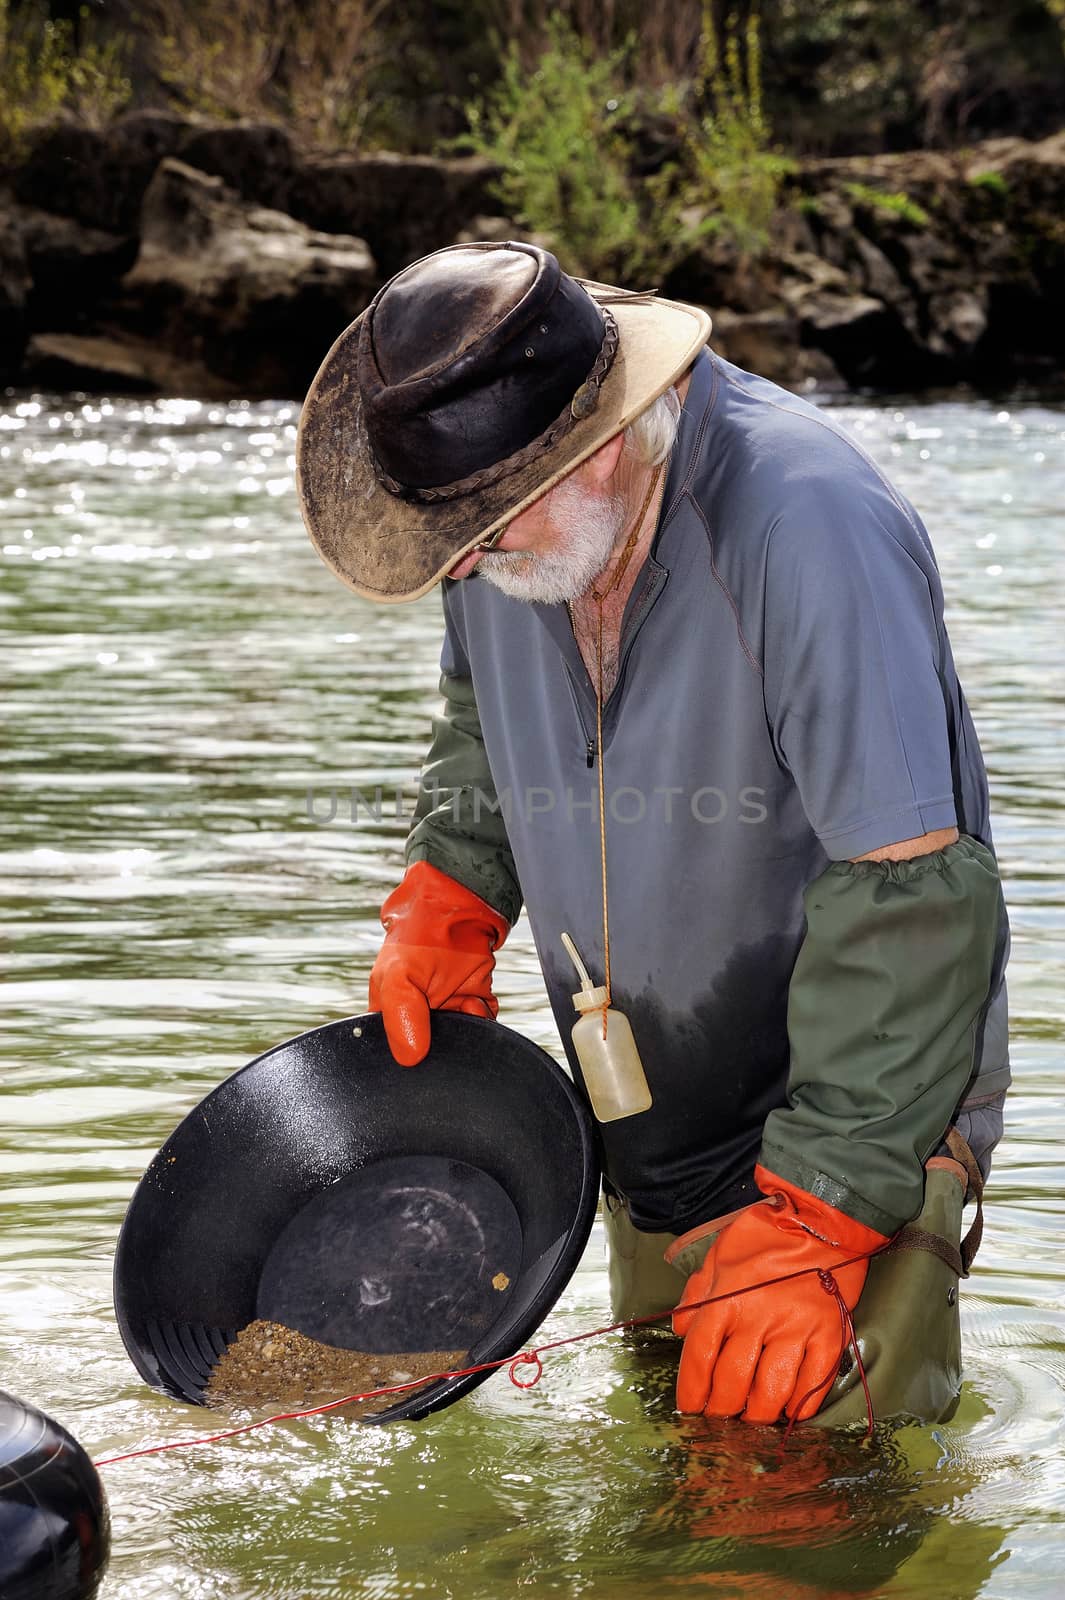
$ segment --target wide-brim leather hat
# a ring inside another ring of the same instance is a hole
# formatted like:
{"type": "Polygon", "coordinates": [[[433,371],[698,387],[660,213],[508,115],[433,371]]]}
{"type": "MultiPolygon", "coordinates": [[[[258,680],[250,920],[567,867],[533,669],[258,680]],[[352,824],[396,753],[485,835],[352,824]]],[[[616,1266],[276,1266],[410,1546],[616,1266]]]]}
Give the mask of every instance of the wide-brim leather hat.
{"type": "Polygon", "coordinates": [[[698,307],[567,275],[551,253],[528,242],[454,245],[417,261],[390,280],[332,346],[311,385],[303,409],[295,453],[301,514],[323,562],[356,593],[381,603],[413,600],[428,591],[467,553],[486,540],[630,423],[687,370],[709,337],[711,317],[698,307]]]}

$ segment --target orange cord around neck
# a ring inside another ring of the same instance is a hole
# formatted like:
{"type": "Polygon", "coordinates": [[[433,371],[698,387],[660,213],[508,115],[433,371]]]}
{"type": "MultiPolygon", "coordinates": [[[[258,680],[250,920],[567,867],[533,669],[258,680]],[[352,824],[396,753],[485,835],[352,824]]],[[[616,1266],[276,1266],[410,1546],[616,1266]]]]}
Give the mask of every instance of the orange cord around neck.
{"type": "Polygon", "coordinates": [[[653,471],[643,503],[610,579],[603,591],[592,588],[590,592],[597,605],[596,686],[596,737],[598,757],[598,776],[604,952],[604,983],[605,997],[602,1008],[602,1038],[607,1037],[607,1015],[611,1000],[610,946],[609,939],[606,838],[604,759],[602,727],[604,694],[603,689],[603,605],[606,598],[620,583],[629,564],[663,470],[660,464],[653,471]]]}

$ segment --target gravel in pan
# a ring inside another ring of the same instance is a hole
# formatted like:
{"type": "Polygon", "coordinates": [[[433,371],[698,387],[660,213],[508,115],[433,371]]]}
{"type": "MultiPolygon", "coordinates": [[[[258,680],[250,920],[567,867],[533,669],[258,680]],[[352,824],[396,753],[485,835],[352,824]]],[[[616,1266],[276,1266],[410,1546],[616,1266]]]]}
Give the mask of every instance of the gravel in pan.
{"type": "MultiPolygon", "coordinates": [[[[210,1405],[258,1406],[265,1403],[302,1408],[383,1387],[410,1382],[464,1366],[466,1358],[464,1351],[444,1351],[378,1354],[338,1348],[323,1344],[278,1323],[258,1319],[244,1328],[217,1361],[204,1395],[210,1405]]],[[[379,1411],[402,1397],[396,1396],[352,1404],[344,1414],[363,1415],[379,1411]]]]}

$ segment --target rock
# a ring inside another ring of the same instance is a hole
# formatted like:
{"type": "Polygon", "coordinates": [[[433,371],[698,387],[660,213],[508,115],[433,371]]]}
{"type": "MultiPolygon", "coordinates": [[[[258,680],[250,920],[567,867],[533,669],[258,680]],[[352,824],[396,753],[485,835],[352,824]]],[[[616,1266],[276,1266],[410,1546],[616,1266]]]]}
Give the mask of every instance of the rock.
{"type": "Polygon", "coordinates": [[[522,229],[520,225],[509,218],[485,215],[477,215],[472,218],[467,226],[460,230],[453,240],[454,244],[467,244],[475,242],[505,242],[509,241],[528,242],[535,237],[522,229]]]}
{"type": "Polygon", "coordinates": [[[873,297],[900,308],[904,305],[909,313],[912,308],[912,295],[904,286],[895,268],[879,247],[861,233],[855,231],[852,238],[854,257],[862,287],[873,297]]]}
{"type": "Polygon", "coordinates": [[[35,140],[14,179],[15,194],[22,202],[71,218],[87,226],[120,235],[135,234],[143,196],[160,160],[175,153],[192,125],[184,118],[168,111],[140,111],[119,118],[102,132],[65,121],[45,128],[35,140]]]}
{"type": "Polygon", "coordinates": [[[55,123],[39,133],[16,177],[16,194],[22,201],[103,230],[125,235],[135,232],[145,192],[161,160],[171,156],[221,178],[247,200],[287,210],[298,161],[290,135],[280,126],[252,121],[233,123],[194,119],[167,111],[140,111],[118,118],[106,130],[94,130],[68,122],[55,123]]]}
{"type": "Polygon", "coordinates": [[[835,392],[846,390],[848,386],[838,367],[825,351],[815,348],[800,347],[798,362],[798,377],[785,385],[800,392],[806,392],[812,389],[835,392]]]}
{"type": "Polygon", "coordinates": [[[971,264],[964,262],[957,249],[941,233],[929,229],[914,233],[888,214],[883,214],[878,218],[879,226],[869,235],[894,267],[901,281],[924,296],[956,278],[959,273],[966,273],[971,277],[971,264]]]}
{"type": "Polygon", "coordinates": [[[969,167],[970,193],[994,204],[995,218],[983,229],[991,247],[980,250],[981,278],[988,297],[988,332],[978,347],[979,358],[1009,374],[1020,371],[1038,379],[1059,377],[1065,362],[1065,320],[1060,309],[1065,288],[1065,130],[1039,142],[997,141],[995,150],[980,149],[969,167]],[[971,181],[987,171],[996,174],[1001,186],[997,194],[971,181]]]}
{"type": "Polygon", "coordinates": [[[816,292],[803,301],[800,316],[800,338],[803,345],[815,348],[828,357],[847,383],[853,386],[874,386],[893,388],[905,386],[909,373],[919,368],[920,361],[896,316],[880,301],[867,296],[834,292],[816,292]]]}
{"type": "Polygon", "coordinates": [[[182,361],[150,342],[92,336],[41,333],[30,337],[19,379],[20,385],[63,392],[80,390],[92,393],[196,393],[203,382],[201,368],[182,361]]]}
{"type": "Polygon", "coordinates": [[[663,294],[675,299],[713,307],[726,307],[739,313],[754,314],[778,310],[780,303],[778,277],[779,263],[767,257],[755,258],[740,251],[728,238],[709,236],[693,245],[663,276],[661,286],[663,294]]]}
{"type": "Polygon", "coordinates": [[[167,158],[146,191],[141,219],[141,250],[135,265],[124,279],[109,315],[123,332],[158,344],[201,366],[208,381],[251,394],[302,395],[331,342],[368,303],[376,282],[376,268],[362,239],[316,233],[280,212],[247,205],[221,180],[167,158]]]}
{"type": "Polygon", "coordinates": [[[843,330],[853,330],[869,319],[882,317],[884,310],[883,304],[874,298],[838,293],[825,293],[817,292],[807,297],[802,307],[802,322],[805,327],[818,334],[834,335],[843,330]]]}
{"type": "Polygon", "coordinates": [[[771,221],[768,248],[768,252],[774,259],[787,257],[800,252],[817,253],[816,236],[807,213],[795,203],[798,195],[785,190],[782,196],[782,202],[771,221]]]}
{"type": "Polygon", "coordinates": [[[746,314],[723,309],[711,312],[713,323],[710,343],[716,352],[735,364],[780,383],[789,383],[796,375],[799,347],[797,321],[779,310],[746,314]]]}
{"type": "Polygon", "coordinates": [[[982,146],[966,165],[965,175],[968,183],[989,172],[995,173],[1005,186],[1005,193],[1015,205],[1055,211],[1060,215],[1065,211],[1065,129],[1035,144],[1021,139],[997,140],[982,146]]]}
{"type": "Polygon", "coordinates": [[[810,252],[796,251],[789,255],[781,265],[780,294],[787,304],[799,311],[807,299],[818,296],[847,293],[850,287],[848,277],[840,268],[810,252]]]}
{"type": "MultiPolygon", "coordinates": [[[[484,160],[369,154],[301,155],[284,129],[265,123],[226,124],[165,112],[137,112],[96,133],[66,121],[40,132],[13,182],[19,204],[0,203],[0,377],[13,381],[29,337],[28,372],[82,385],[180,386],[187,392],[300,394],[335,334],[365,305],[381,280],[432,249],[476,239],[556,242],[498,215],[491,192],[497,169],[484,160]]],[[[830,380],[838,368],[851,382],[893,388],[935,383],[1055,379],[1065,364],[1065,131],[1035,143],[1005,137],[956,154],[932,151],[806,161],[786,181],[764,253],[742,254],[720,231],[698,238],[657,278],[663,294],[709,306],[728,356],[792,386],[830,380]]],[[[692,206],[683,220],[695,232],[706,219],[706,206],[692,206]]]]}
{"type": "Polygon", "coordinates": [[[972,290],[958,289],[929,297],[928,310],[931,326],[928,343],[933,352],[948,357],[967,355],[974,350],[987,331],[989,298],[987,288],[981,285],[972,290]]]}
{"type": "Polygon", "coordinates": [[[530,243],[557,255],[560,242],[549,233],[529,231],[507,217],[479,216],[473,218],[468,227],[461,230],[451,242],[458,245],[480,242],[505,242],[510,241],[530,243]]]}
{"type": "Polygon", "coordinates": [[[244,199],[281,211],[290,211],[293,185],[299,162],[290,135],[281,127],[268,123],[242,122],[209,124],[187,130],[173,154],[187,165],[220,178],[244,199]]]}
{"type": "MultiPolygon", "coordinates": [[[[899,353],[895,339],[886,337],[889,328],[898,332],[898,320],[880,298],[855,292],[854,279],[839,267],[810,252],[796,251],[782,263],[778,290],[792,326],[790,343],[795,350],[780,376],[766,366],[755,365],[755,370],[795,387],[797,379],[813,380],[822,385],[845,378],[848,382],[875,382],[877,369],[887,351],[899,353]]],[[[904,347],[909,348],[912,342],[903,338],[904,347]]],[[[772,365],[780,367],[780,357],[772,365]]]]}
{"type": "MultiPolygon", "coordinates": [[[[991,217],[984,199],[968,186],[960,157],[934,152],[808,163],[802,170],[803,207],[817,240],[817,253],[843,273],[848,283],[827,294],[790,293],[803,318],[802,341],[829,354],[851,382],[890,388],[972,379],[983,359],[991,303],[987,281],[1016,272],[1000,222],[991,217]]],[[[1012,148],[996,152],[1002,161],[1017,156],[1012,148]]]]}
{"type": "Polygon", "coordinates": [[[815,192],[838,189],[848,181],[894,193],[905,193],[919,200],[930,191],[940,190],[955,183],[960,169],[958,158],[952,154],[939,151],[912,149],[902,152],[805,160],[802,164],[802,186],[815,192]]]}
{"type": "Polygon", "coordinates": [[[799,324],[795,315],[782,309],[749,314],[735,313],[726,309],[712,312],[713,322],[710,344],[717,353],[735,364],[790,389],[802,391],[815,387],[822,389],[837,389],[843,386],[839,373],[829,358],[818,350],[803,348],[800,342],[799,324]]]}
{"type": "Polygon", "coordinates": [[[134,236],[120,236],[84,226],[73,220],[29,206],[20,211],[20,223],[32,284],[28,302],[28,314],[32,329],[75,329],[84,326],[100,300],[114,288],[136,259],[138,246],[134,236]]]}
{"type": "Polygon", "coordinates": [[[848,260],[849,242],[855,231],[854,212],[841,195],[833,191],[819,191],[808,197],[807,219],[816,240],[816,252],[826,260],[842,269],[848,260]]]}
{"type": "Polygon", "coordinates": [[[27,302],[32,285],[24,238],[17,214],[11,211],[0,211],[0,384],[12,383],[18,375],[29,332],[27,302]]]}
{"type": "Polygon", "coordinates": [[[798,324],[794,317],[780,310],[747,314],[722,309],[711,312],[713,323],[710,343],[715,351],[733,363],[779,383],[789,383],[796,377],[799,349],[798,324]]]}
{"type": "Polygon", "coordinates": [[[353,234],[368,241],[385,279],[417,258],[452,242],[474,217],[493,211],[489,188],[499,169],[480,157],[446,159],[378,153],[313,158],[302,165],[293,180],[289,212],[311,228],[331,233],[353,234]]]}

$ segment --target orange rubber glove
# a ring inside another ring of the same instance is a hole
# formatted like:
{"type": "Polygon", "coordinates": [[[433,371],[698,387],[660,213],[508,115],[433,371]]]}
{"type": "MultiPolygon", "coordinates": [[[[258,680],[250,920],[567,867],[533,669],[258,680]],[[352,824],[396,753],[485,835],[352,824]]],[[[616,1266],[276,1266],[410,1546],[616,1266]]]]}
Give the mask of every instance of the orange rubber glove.
{"type": "MultiPolygon", "coordinates": [[[[768,1429],[751,1432],[745,1440],[732,1436],[742,1428],[738,1420],[687,1436],[673,1493],[653,1515],[669,1531],[674,1549],[679,1535],[693,1541],[726,1537],[728,1544],[745,1555],[767,1548],[811,1551],[854,1536],[856,1516],[860,1517],[861,1477],[845,1469],[846,1452],[834,1430],[809,1430],[785,1446],[779,1434],[768,1429]]],[[[753,1573],[750,1593],[764,1600],[792,1600],[816,1594],[819,1600],[844,1600],[834,1585],[807,1589],[789,1570],[785,1589],[771,1578],[753,1573]]],[[[728,1596],[747,1595],[743,1577],[728,1564],[728,1596]]]]}
{"type": "MultiPolygon", "coordinates": [[[[680,1310],[673,1317],[673,1331],[684,1339],[677,1381],[677,1408],[682,1412],[721,1416],[740,1415],[747,1422],[772,1423],[784,1413],[801,1421],[815,1414],[837,1372],[842,1338],[839,1306],[812,1270],[799,1276],[687,1312],[680,1310]]],[[[868,1263],[864,1260],[837,1269],[835,1264],[888,1243],[887,1238],[758,1165],[753,1176],[762,1193],[776,1198],[773,1207],[759,1203],[727,1225],[714,1241],[702,1266],[688,1280],[680,1306],[806,1269],[830,1268],[849,1311],[855,1308],[864,1286],[868,1263]]]]}
{"type": "Polygon", "coordinates": [[[414,1066],[424,1058],[430,1047],[430,1010],[439,1009],[495,1018],[499,1007],[490,987],[496,949],[503,944],[510,926],[492,907],[461,884],[424,861],[409,866],[399,886],[387,897],[380,914],[387,934],[369,977],[369,1006],[382,1012],[391,1053],[402,1066],[414,1066]]]}

